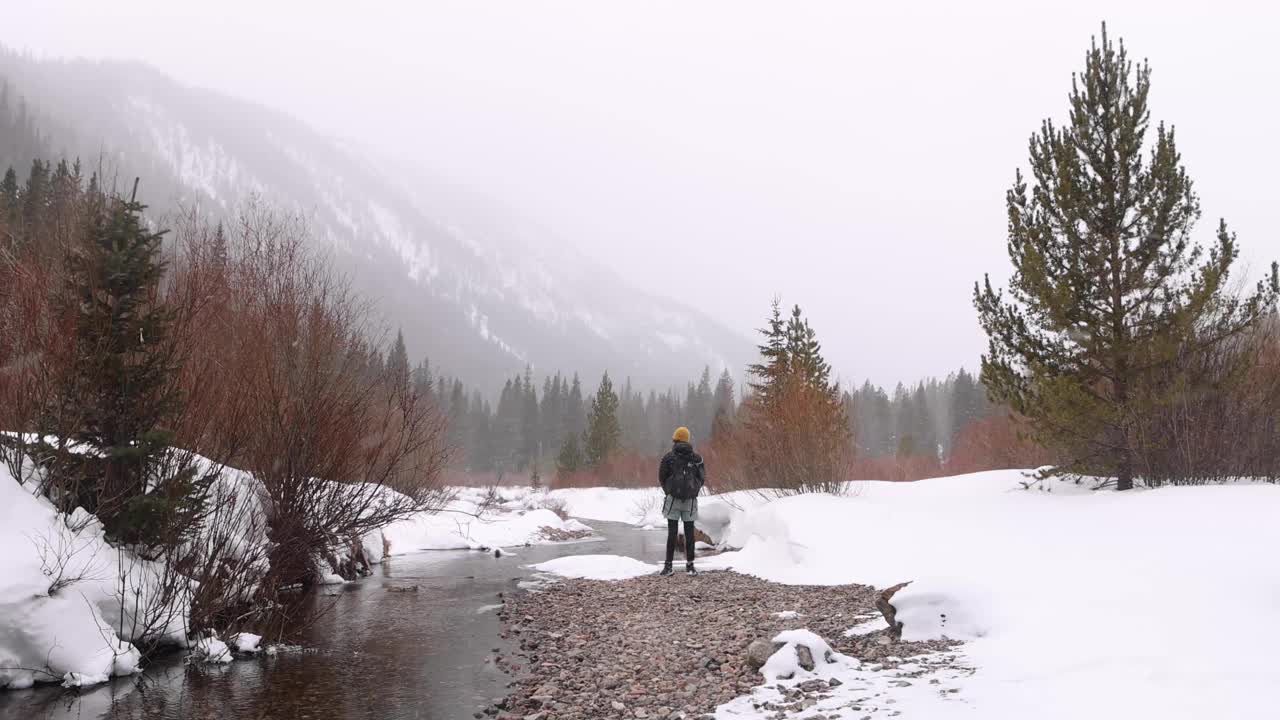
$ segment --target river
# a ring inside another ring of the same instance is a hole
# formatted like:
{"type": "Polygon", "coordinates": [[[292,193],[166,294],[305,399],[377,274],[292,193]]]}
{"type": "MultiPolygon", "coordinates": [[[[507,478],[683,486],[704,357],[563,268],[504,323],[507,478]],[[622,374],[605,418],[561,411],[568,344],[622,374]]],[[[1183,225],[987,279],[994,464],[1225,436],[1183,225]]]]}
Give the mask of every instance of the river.
{"type": "Polygon", "coordinates": [[[323,720],[463,720],[503,695],[510,678],[493,665],[494,649],[507,650],[496,611],[500,592],[513,592],[533,574],[524,566],[567,555],[605,553],[659,560],[664,548],[665,534],[614,523],[590,522],[600,538],[588,541],[515,548],[500,558],[478,551],[432,551],[390,558],[369,577],[345,585],[320,588],[311,600],[326,609],[318,621],[291,639],[303,649],[218,666],[188,665],[177,657],[152,664],[144,673],[77,692],[50,686],[0,693],[0,720],[64,719],[165,720],[219,718],[323,720]],[[416,586],[417,592],[398,592],[392,589],[416,586]]]}

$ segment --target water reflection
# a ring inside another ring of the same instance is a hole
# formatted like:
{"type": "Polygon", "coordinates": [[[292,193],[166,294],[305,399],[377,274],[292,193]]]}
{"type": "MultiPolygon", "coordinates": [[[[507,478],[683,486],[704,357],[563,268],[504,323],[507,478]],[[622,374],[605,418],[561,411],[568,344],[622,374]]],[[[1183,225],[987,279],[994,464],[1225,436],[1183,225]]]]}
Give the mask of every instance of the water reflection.
{"type": "Polygon", "coordinates": [[[63,719],[67,718],[137,720],[227,718],[261,719],[372,718],[395,720],[454,720],[471,717],[480,707],[503,695],[509,678],[492,664],[493,648],[505,649],[496,612],[499,591],[510,592],[530,574],[520,566],[571,554],[614,553],[657,560],[663,551],[665,534],[609,523],[591,523],[605,539],[591,542],[519,548],[501,558],[478,552],[432,552],[392,558],[374,576],[353,584],[321,590],[309,600],[324,611],[317,623],[297,635],[297,643],[306,649],[223,666],[185,665],[177,658],[153,664],[146,673],[79,692],[46,687],[0,694],[0,720],[63,719]],[[395,591],[417,585],[417,592],[395,591]]]}

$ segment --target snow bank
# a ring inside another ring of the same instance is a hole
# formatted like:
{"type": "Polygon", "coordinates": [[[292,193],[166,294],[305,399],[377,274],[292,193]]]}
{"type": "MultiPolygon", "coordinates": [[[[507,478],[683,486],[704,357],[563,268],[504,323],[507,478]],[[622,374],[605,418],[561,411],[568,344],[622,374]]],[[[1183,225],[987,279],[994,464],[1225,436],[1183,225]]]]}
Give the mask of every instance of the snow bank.
{"type": "MultiPolygon", "coordinates": [[[[640,527],[666,528],[666,521],[661,514],[663,493],[656,485],[651,489],[591,488],[554,490],[547,496],[564,503],[565,510],[571,516],[591,520],[625,523],[640,527]]],[[[744,510],[761,506],[767,502],[767,498],[757,493],[737,492],[718,495],[704,495],[700,497],[697,527],[718,543],[723,540],[734,518],[740,516],[744,510]]]]}
{"type": "Polygon", "coordinates": [[[391,556],[426,550],[471,549],[509,547],[549,542],[548,529],[556,533],[590,533],[590,527],[573,519],[564,520],[552,510],[539,507],[540,497],[527,488],[505,488],[504,498],[494,507],[484,507],[483,491],[467,488],[441,512],[432,514],[424,513],[388,526],[379,533],[389,542],[391,556]],[[474,515],[484,509],[479,518],[474,515]]]}
{"type": "Polygon", "coordinates": [[[965,640],[964,661],[978,669],[949,700],[921,695],[927,717],[1040,718],[1223,717],[1246,718],[1271,716],[1272,690],[1280,685],[1273,649],[1280,644],[1280,566],[1271,557],[1280,540],[1280,486],[1256,484],[1172,488],[1124,493],[1094,492],[1060,482],[1049,492],[1018,490],[1021,473],[1005,471],[908,483],[864,483],[852,497],[809,495],[781,499],[734,516],[725,540],[742,550],[703,560],[703,568],[728,568],[789,584],[867,583],[881,587],[912,580],[894,599],[907,639],[942,637],[965,640]]]}
{"type": "Polygon", "coordinates": [[[259,652],[262,636],[251,633],[243,632],[232,635],[229,639],[236,652],[250,654],[259,652]]]}
{"type": "Polygon", "coordinates": [[[110,547],[103,539],[101,526],[85,513],[71,517],[60,515],[48,501],[33,495],[0,464],[0,684],[0,688],[23,688],[38,682],[60,681],[71,687],[104,682],[109,676],[137,673],[140,656],[130,641],[128,625],[133,616],[121,602],[122,592],[136,590],[143,598],[152,589],[147,581],[156,573],[150,564],[110,547]],[[127,626],[123,630],[113,625],[109,618],[127,626]]]}
{"type": "MultiPolygon", "coordinates": [[[[186,648],[190,581],[157,562],[150,561],[107,543],[101,522],[81,508],[68,515],[60,514],[49,501],[32,493],[35,482],[20,484],[6,467],[0,466],[0,689],[26,687],[36,682],[62,681],[65,686],[84,686],[106,681],[110,676],[137,673],[141,655],[134,645],[145,640],[186,648]]],[[[220,473],[212,487],[211,514],[184,550],[198,558],[215,551],[223,563],[240,563],[243,571],[233,575],[242,585],[227,588],[227,592],[248,598],[267,569],[267,538],[265,514],[256,482],[248,473],[228,468],[220,473]]],[[[196,456],[195,471],[206,472],[210,461],[196,456]]]]}
{"type": "Polygon", "coordinates": [[[199,639],[192,647],[191,656],[199,661],[212,664],[223,664],[232,662],[233,656],[229,647],[222,641],[214,636],[199,639]]]}
{"type": "Polygon", "coordinates": [[[656,486],[651,489],[593,488],[578,488],[555,490],[548,493],[549,497],[563,502],[567,513],[571,516],[583,519],[622,523],[638,526],[652,525],[665,527],[665,520],[661,517],[662,491],[656,486]]]}
{"type": "Polygon", "coordinates": [[[648,564],[629,557],[614,555],[572,555],[530,566],[536,570],[572,578],[583,578],[599,580],[623,580],[659,572],[660,566],[648,564]]]}

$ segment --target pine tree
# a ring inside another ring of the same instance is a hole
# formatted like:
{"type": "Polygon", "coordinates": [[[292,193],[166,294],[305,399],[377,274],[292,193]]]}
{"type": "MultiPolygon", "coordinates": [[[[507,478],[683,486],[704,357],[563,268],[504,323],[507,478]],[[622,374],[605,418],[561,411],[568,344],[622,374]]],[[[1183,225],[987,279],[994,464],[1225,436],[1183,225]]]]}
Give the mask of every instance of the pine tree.
{"type": "Polygon", "coordinates": [[[21,223],[21,203],[19,186],[16,173],[13,168],[9,166],[0,182],[0,227],[7,229],[13,239],[17,237],[21,223]]]}
{"type": "Polygon", "coordinates": [[[710,435],[712,440],[725,434],[733,424],[736,414],[736,408],[734,394],[734,382],[726,367],[717,381],[712,399],[713,413],[710,435]]]}
{"type": "Polygon", "coordinates": [[[512,471],[518,467],[521,442],[520,429],[523,402],[522,379],[518,376],[513,380],[507,380],[500,395],[493,423],[493,443],[495,450],[494,460],[499,471],[512,471]]]}
{"type": "Polygon", "coordinates": [[[539,421],[539,405],[530,367],[526,366],[521,403],[521,455],[518,466],[519,470],[530,467],[537,458],[540,452],[539,421]]]}
{"type": "Polygon", "coordinates": [[[200,512],[208,478],[198,482],[190,471],[162,477],[162,460],[173,437],[165,426],[181,411],[182,403],[175,382],[180,365],[175,346],[168,340],[173,313],[154,299],[164,270],[159,251],[163,233],[148,230],[141,218],[144,205],[133,199],[117,202],[93,221],[88,242],[70,259],[68,298],[77,313],[75,351],[62,398],[46,411],[45,428],[50,434],[79,443],[84,450],[72,452],[60,442],[43,450],[60,485],[74,490],[63,502],[77,504],[98,515],[113,540],[146,545],[173,538],[164,536],[170,528],[190,525],[183,520],[200,512]]]}
{"type": "Polygon", "coordinates": [[[472,397],[470,411],[468,415],[468,436],[469,440],[467,458],[469,470],[484,473],[493,470],[495,462],[494,440],[492,430],[492,411],[477,390],[472,397]]]}
{"type": "Polygon", "coordinates": [[[43,233],[48,217],[52,197],[49,166],[47,162],[37,159],[32,164],[25,187],[22,193],[22,220],[25,234],[29,241],[40,241],[46,239],[43,233]]]}
{"type": "Polygon", "coordinates": [[[587,430],[584,437],[584,451],[586,466],[593,468],[598,467],[608,460],[619,447],[621,434],[617,413],[619,401],[607,372],[606,372],[596,393],[592,400],[587,420],[587,430]]]}
{"type": "Polygon", "coordinates": [[[565,432],[580,435],[585,432],[587,424],[583,393],[578,375],[575,372],[564,406],[564,418],[563,425],[565,432]]]}
{"type": "Polygon", "coordinates": [[[817,339],[816,334],[802,314],[801,308],[795,304],[786,326],[786,355],[790,363],[789,371],[798,375],[801,380],[812,387],[828,391],[834,389],[830,379],[830,367],[821,354],[821,346],[817,339]]]}
{"type": "Polygon", "coordinates": [[[984,417],[986,413],[985,391],[977,382],[972,374],[962,367],[956,375],[951,389],[952,397],[952,411],[950,433],[952,442],[963,428],[969,424],[984,417]]]}
{"type": "Polygon", "coordinates": [[[754,396],[764,405],[769,405],[772,391],[779,385],[779,381],[790,373],[790,358],[788,352],[788,336],[787,327],[781,315],[781,300],[775,297],[771,306],[772,311],[766,327],[759,330],[765,341],[758,348],[760,361],[749,366],[748,373],[751,379],[748,384],[754,396]]]}
{"type": "Polygon", "coordinates": [[[557,457],[557,472],[561,478],[578,471],[582,466],[583,460],[577,434],[567,432],[557,457]]]}
{"type": "Polygon", "coordinates": [[[434,382],[429,358],[424,357],[422,361],[415,367],[412,373],[411,381],[415,391],[418,396],[430,399],[434,401],[433,392],[433,384],[434,382]]]}
{"type": "Polygon", "coordinates": [[[408,357],[402,331],[398,330],[396,338],[388,354],[386,364],[386,372],[394,388],[402,392],[407,391],[410,385],[410,369],[408,357]]]}
{"type": "Polygon", "coordinates": [[[544,385],[544,391],[539,413],[542,446],[546,452],[554,452],[565,433],[564,421],[565,389],[560,373],[559,372],[544,385]]]}
{"type": "Polygon", "coordinates": [[[472,419],[470,415],[470,408],[463,385],[460,381],[454,380],[447,405],[447,427],[446,434],[450,447],[459,449],[464,448],[471,435],[470,423],[472,419]]]}
{"type": "Polygon", "coordinates": [[[1236,239],[1222,220],[1208,254],[1189,238],[1201,209],[1177,150],[1173,128],[1157,125],[1153,144],[1148,149],[1150,69],[1145,62],[1135,69],[1123,44],[1112,44],[1104,25],[1100,45],[1095,41],[1087,54],[1084,74],[1073,78],[1069,122],[1062,128],[1047,120],[1030,142],[1031,188],[1019,171],[1007,196],[1009,256],[1014,267],[1007,296],[992,289],[989,278],[974,287],[974,300],[990,346],[982,361],[981,378],[993,397],[1029,418],[1038,441],[1058,452],[1066,472],[1114,477],[1119,491],[1133,487],[1140,422],[1171,394],[1173,385],[1157,383],[1189,352],[1201,352],[1241,333],[1274,306],[1278,285],[1275,264],[1268,283],[1243,300],[1227,292],[1228,273],[1237,255],[1236,239]]]}
{"type": "Polygon", "coordinates": [[[835,490],[842,479],[853,450],[849,423],[839,385],[831,382],[829,366],[822,357],[816,335],[797,306],[788,322],[782,321],[779,301],[775,299],[768,326],[760,331],[766,340],[759,346],[761,361],[751,366],[753,395],[746,425],[751,437],[746,447],[749,467],[757,484],[795,492],[835,490]]]}

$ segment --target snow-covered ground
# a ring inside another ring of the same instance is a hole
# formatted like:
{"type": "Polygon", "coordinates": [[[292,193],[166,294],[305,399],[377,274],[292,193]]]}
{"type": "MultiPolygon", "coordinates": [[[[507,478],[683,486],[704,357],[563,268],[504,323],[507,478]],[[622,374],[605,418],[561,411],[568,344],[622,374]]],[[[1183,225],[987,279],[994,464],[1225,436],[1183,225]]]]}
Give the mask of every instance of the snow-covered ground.
{"type": "MultiPolygon", "coordinates": [[[[1050,481],[1042,490],[1021,490],[1019,472],[1002,471],[908,483],[857,483],[846,496],[808,495],[762,503],[730,498],[702,506],[724,505],[729,520],[720,540],[737,550],[699,562],[703,569],[727,568],[788,584],[866,583],[881,587],[912,581],[893,599],[907,639],[948,638],[965,641],[959,656],[974,673],[948,674],[939,686],[919,681],[907,687],[879,676],[879,669],[844,662],[821,673],[840,673],[844,695],[876,686],[889,694],[902,717],[1059,718],[1274,718],[1274,689],[1280,686],[1280,565],[1272,557],[1280,542],[1280,486],[1250,483],[1098,493],[1071,483],[1050,481]]],[[[559,490],[571,513],[605,514],[632,491],[559,490]]],[[[623,576],[644,568],[597,556],[545,570],[566,574],[623,576]]],[[[765,718],[754,706],[773,691],[763,687],[753,696],[720,708],[723,718],[765,718]]],[[[823,706],[828,717],[861,718],[866,712],[823,706]]],[[[799,672],[793,684],[816,676],[799,672]]]]}
{"type": "Polygon", "coordinates": [[[433,514],[424,513],[384,528],[382,534],[388,542],[390,555],[398,555],[426,550],[468,549],[513,547],[555,541],[558,533],[585,534],[591,532],[588,526],[574,519],[565,520],[543,505],[548,495],[524,487],[499,488],[497,502],[486,504],[486,491],[475,488],[459,488],[454,500],[441,512],[433,514]]]}
{"type": "MultiPolygon", "coordinates": [[[[591,488],[554,490],[546,495],[551,501],[562,503],[566,512],[572,517],[599,521],[625,523],[639,527],[666,528],[666,521],[661,514],[663,493],[656,483],[652,489],[591,488]]],[[[719,543],[728,530],[731,519],[746,510],[764,504],[768,498],[757,493],[739,492],[721,495],[704,495],[699,498],[698,527],[719,543]]]]}
{"type": "Polygon", "coordinates": [[[141,656],[131,643],[131,623],[119,621],[125,609],[121,589],[147,592],[159,569],[107,545],[101,527],[91,516],[61,516],[48,501],[34,496],[0,464],[0,687],[23,688],[38,682],[60,681],[69,686],[89,685],[104,681],[110,676],[136,673],[141,656]]]}

